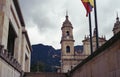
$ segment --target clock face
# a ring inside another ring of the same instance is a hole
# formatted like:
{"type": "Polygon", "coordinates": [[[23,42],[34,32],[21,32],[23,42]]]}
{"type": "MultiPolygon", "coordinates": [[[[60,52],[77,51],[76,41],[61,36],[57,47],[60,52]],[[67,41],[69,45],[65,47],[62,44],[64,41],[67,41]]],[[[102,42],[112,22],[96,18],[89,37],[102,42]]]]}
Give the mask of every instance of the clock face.
{"type": "Polygon", "coordinates": [[[65,37],[68,39],[69,39],[69,36],[65,37]]]}

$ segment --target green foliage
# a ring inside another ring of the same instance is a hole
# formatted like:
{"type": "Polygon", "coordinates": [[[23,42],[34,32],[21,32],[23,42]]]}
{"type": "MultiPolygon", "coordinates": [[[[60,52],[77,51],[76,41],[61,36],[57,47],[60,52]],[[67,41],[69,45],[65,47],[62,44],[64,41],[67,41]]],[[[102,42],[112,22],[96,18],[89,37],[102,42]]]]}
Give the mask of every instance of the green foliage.
{"type": "Polygon", "coordinates": [[[35,64],[31,66],[31,72],[44,72],[45,70],[44,71],[45,67],[45,64],[44,63],[39,61],[40,62],[38,62],[35,64]]]}

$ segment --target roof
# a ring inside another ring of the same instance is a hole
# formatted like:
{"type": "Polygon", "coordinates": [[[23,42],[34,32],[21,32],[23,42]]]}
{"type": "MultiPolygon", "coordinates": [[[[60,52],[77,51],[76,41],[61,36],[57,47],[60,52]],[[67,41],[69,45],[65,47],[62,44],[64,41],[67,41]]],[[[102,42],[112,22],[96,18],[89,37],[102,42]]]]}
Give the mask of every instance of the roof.
{"type": "MultiPolygon", "coordinates": [[[[101,41],[108,41],[104,38],[106,37],[98,37],[98,40],[101,41]]],[[[89,43],[90,39],[89,37],[88,37],[84,39],[83,42],[86,41],[88,41],[89,43]]],[[[96,36],[93,36],[92,39],[96,38],[96,36]]]]}
{"type": "Polygon", "coordinates": [[[15,8],[17,12],[18,16],[20,20],[21,25],[24,26],[25,26],[25,24],[22,14],[18,0],[13,0],[13,2],[15,6],[15,8]]]}
{"type": "Polygon", "coordinates": [[[117,15],[116,22],[114,25],[114,28],[112,29],[120,28],[120,24],[119,17],[117,15]]]}
{"type": "Polygon", "coordinates": [[[70,16],[66,15],[66,17],[64,18],[66,18],[64,22],[63,21],[63,25],[61,29],[65,27],[69,27],[73,28],[71,23],[68,18],[70,16]]]}

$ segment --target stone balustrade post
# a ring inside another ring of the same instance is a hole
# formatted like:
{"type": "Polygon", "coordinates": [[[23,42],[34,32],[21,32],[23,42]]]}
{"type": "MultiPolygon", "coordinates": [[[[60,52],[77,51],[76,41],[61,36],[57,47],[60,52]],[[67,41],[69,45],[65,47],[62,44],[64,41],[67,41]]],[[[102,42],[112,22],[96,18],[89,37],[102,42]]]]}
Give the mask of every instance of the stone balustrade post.
{"type": "Polygon", "coordinates": [[[0,53],[3,53],[4,47],[5,46],[0,44],[0,53]]]}

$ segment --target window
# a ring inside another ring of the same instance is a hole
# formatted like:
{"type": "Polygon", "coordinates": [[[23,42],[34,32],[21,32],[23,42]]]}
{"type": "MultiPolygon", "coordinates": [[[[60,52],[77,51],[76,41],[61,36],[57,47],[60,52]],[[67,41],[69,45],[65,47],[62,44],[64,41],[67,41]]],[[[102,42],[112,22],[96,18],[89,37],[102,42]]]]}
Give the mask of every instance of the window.
{"type": "Polygon", "coordinates": [[[67,36],[71,35],[69,33],[69,31],[66,32],[67,36]]]}
{"type": "Polygon", "coordinates": [[[70,46],[67,46],[66,48],[66,52],[69,53],[70,53],[70,46]]]}
{"type": "Polygon", "coordinates": [[[14,46],[16,35],[15,30],[14,32],[14,28],[13,28],[11,23],[9,23],[9,27],[8,36],[8,40],[7,45],[8,53],[12,54],[10,55],[13,56],[14,56],[14,46]]]}
{"type": "Polygon", "coordinates": [[[25,53],[25,72],[29,71],[29,59],[27,55],[25,53]]]}

